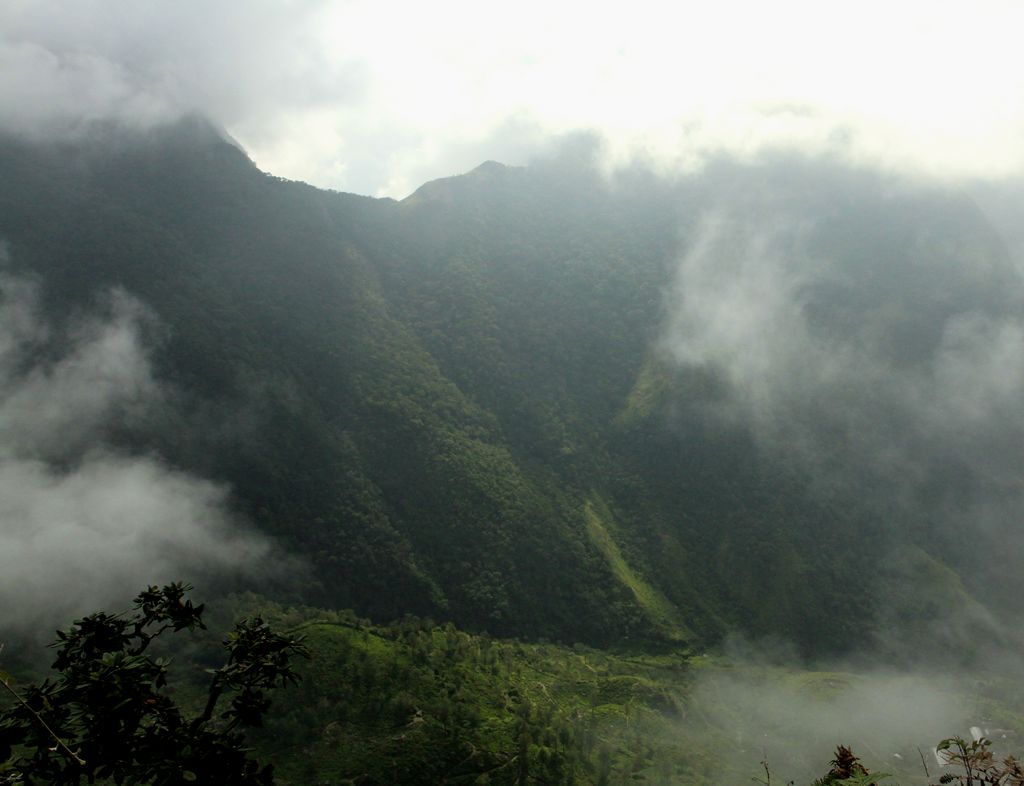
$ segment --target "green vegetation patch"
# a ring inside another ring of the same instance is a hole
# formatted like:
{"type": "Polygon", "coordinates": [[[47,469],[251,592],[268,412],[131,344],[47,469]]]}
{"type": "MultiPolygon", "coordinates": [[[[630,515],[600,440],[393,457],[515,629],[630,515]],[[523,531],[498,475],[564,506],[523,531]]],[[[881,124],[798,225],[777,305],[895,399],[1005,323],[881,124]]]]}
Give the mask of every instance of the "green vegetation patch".
{"type": "Polygon", "coordinates": [[[649,583],[628,564],[612,533],[613,516],[605,503],[595,494],[583,505],[588,537],[605,558],[617,579],[632,592],[637,602],[655,626],[670,639],[681,642],[692,640],[692,634],[687,628],[675,606],[656,588],[649,583]]]}

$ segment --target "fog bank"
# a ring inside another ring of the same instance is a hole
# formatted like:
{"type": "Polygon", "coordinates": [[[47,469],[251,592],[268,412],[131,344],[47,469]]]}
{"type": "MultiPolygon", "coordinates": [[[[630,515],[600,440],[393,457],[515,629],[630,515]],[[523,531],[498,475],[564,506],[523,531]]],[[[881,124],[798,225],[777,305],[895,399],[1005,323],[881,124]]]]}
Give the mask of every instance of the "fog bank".
{"type": "Polygon", "coordinates": [[[253,568],[269,553],[270,545],[231,514],[228,488],[171,468],[154,455],[129,455],[112,447],[106,438],[109,427],[124,426],[149,409],[163,405],[160,384],[154,379],[141,327],[149,318],[143,305],[124,292],[111,292],[93,313],[71,319],[70,326],[57,329],[42,317],[37,283],[3,270],[0,274],[0,576],[0,628],[35,631],[66,622],[72,616],[126,601],[144,585],[177,580],[198,580],[225,572],[253,568]]]}

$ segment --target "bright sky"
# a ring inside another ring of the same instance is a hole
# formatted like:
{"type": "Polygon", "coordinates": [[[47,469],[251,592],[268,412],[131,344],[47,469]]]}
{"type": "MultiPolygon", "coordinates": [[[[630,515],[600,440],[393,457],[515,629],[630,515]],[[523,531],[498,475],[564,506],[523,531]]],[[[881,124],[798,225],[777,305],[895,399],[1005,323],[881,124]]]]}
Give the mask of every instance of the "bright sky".
{"type": "Polygon", "coordinates": [[[832,150],[857,160],[941,176],[1020,174],[1024,168],[1024,59],[1019,56],[1024,19],[1023,2],[797,2],[535,2],[364,2],[144,0],[5,0],[0,11],[0,124],[27,133],[67,133],[83,119],[115,117],[144,123],[194,109],[210,115],[243,144],[263,170],[321,186],[376,195],[403,196],[426,180],[466,170],[489,158],[520,164],[574,130],[597,130],[606,137],[611,161],[640,152],[668,166],[694,166],[706,152],[724,149],[747,155],[772,144],[832,150]]]}

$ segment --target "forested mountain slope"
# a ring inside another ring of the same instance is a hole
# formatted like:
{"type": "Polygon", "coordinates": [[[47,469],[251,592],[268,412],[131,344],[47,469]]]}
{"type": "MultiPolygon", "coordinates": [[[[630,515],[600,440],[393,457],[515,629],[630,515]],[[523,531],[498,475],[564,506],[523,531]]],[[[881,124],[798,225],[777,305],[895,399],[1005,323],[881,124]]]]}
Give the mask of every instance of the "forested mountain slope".
{"type": "Polygon", "coordinates": [[[952,610],[969,611],[968,629],[989,624],[984,604],[1012,594],[1011,584],[982,580],[980,564],[1007,550],[998,525],[984,531],[965,554],[951,516],[980,495],[1010,505],[1017,492],[1010,478],[976,478],[956,465],[970,454],[945,451],[920,434],[916,392],[949,342],[950,324],[965,313],[996,322],[1017,319],[1021,285],[1000,241],[971,203],[945,191],[897,186],[882,176],[790,157],[743,165],[722,160],[690,178],[668,179],[633,170],[607,182],[588,167],[555,160],[519,170],[488,162],[467,175],[429,183],[401,202],[326,192],[261,173],[238,148],[200,120],[142,134],[107,129],[73,144],[0,142],[0,230],[14,271],[39,278],[51,320],[70,320],[112,287],[124,289],[153,311],[146,330],[166,401],[106,434],[107,440],[229,485],[238,511],[309,564],[294,584],[306,600],[388,620],[411,612],[498,634],[596,642],[709,642],[733,627],[794,640],[809,652],[842,652],[899,619],[923,635],[952,610]],[[800,374],[793,350],[807,359],[834,358],[838,368],[791,392],[779,380],[765,387],[756,357],[775,364],[788,380],[800,374]],[[897,454],[914,456],[912,487],[897,484],[882,443],[859,435],[907,432],[897,454]],[[786,285],[774,290],[744,261],[761,254],[786,285]],[[736,306],[747,333],[727,332],[712,305],[736,306]],[[750,284],[751,292],[721,285],[719,275],[750,284]],[[822,258],[830,275],[811,275],[822,258]],[[894,387],[888,372],[911,376],[894,387]]]}

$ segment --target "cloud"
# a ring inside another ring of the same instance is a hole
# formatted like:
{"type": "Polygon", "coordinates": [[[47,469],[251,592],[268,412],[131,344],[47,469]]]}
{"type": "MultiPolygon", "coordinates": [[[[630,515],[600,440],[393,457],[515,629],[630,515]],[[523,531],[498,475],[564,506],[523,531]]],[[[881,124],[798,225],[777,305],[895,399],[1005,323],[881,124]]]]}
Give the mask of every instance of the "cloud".
{"type": "MultiPolygon", "coordinates": [[[[1021,278],[988,229],[957,196],[919,189],[904,182],[824,166],[801,170],[790,162],[751,168],[726,188],[724,174],[709,174],[705,192],[719,195],[688,241],[666,301],[670,317],[660,346],[672,365],[712,375],[720,383],[706,400],[685,404],[701,408],[693,415],[750,432],[766,463],[798,472],[813,492],[855,511],[878,532],[895,535],[894,544],[910,540],[960,571],[968,590],[984,601],[1019,585],[1013,565],[1024,553],[1024,538],[1018,525],[1024,501],[1019,472],[1024,432],[1024,315],[1021,278]]],[[[904,591],[911,592],[934,569],[923,563],[904,591]]]]}
{"type": "Polygon", "coordinates": [[[92,122],[113,119],[144,126],[172,119],[176,115],[175,108],[162,96],[150,93],[133,83],[131,76],[122,65],[93,55],[78,53],[57,53],[32,42],[19,42],[11,44],[0,44],[0,68],[7,77],[0,88],[0,105],[4,111],[6,129],[51,138],[61,138],[92,122]]]}
{"type": "Polygon", "coordinates": [[[679,364],[714,368],[728,382],[734,404],[741,405],[765,442],[811,441],[819,459],[822,437],[800,432],[830,428],[843,435],[841,450],[847,454],[854,445],[877,459],[880,446],[898,439],[885,415],[894,417],[916,437],[966,448],[966,436],[990,446],[990,427],[1024,429],[1024,421],[1014,405],[1024,391],[1024,313],[1020,309],[1021,282],[996,247],[974,248],[971,227],[930,228],[925,222],[942,220],[939,206],[927,206],[933,215],[906,215],[917,196],[911,188],[886,195],[880,179],[877,193],[853,194],[843,175],[835,175],[834,188],[799,193],[806,183],[746,195],[747,204],[734,202],[706,212],[682,258],[669,299],[671,319],[662,345],[679,364]],[[851,213],[874,201],[879,214],[844,217],[836,206],[863,200],[851,213]],[[870,232],[868,248],[860,236],[870,232]],[[874,220],[889,210],[889,219],[874,220]],[[820,198],[821,206],[804,204],[820,198]]]}
{"type": "Polygon", "coordinates": [[[0,326],[9,327],[6,345],[0,348],[0,390],[3,396],[0,408],[0,457],[36,457],[47,459],[79,453],[100,438],[103,426],[117,415],[126,420],[133,412],[157,402],[160,396],[140,341],[139,324],[146,317],[142,305],[121,291],[110,294],[106,315],[80,320],[67,332],[65,350],[56,360],[27,366],[35,353],[43,354],[53,339],[50,329],[38,317],[36,286],[29,281],[9,275],[1,275],[0,286],[6,297],[0,317],[0,326]]]}
{"type": "Polygon", "coordinates": [[[131,459],[99,452],[88,454],[72,471],[58,471],[43,461],[11,459],[0,462],[0,519],[3,525],[1,564],[5,587],[0,593],[5,610],[2,621],[5,626],[24,627],[93,610],[115,601],[124,601],[132,592],[150,584],[208,575],[211,571],[254,563],[267,552],[265,542],[240,530],[227,513],[227,494],[224,488],[169,469],[152,459],[131,459]]]}
{"type": "Polygon", "coordinates": [[[312,39],[319,21],[315,4],[304,2],[253,2],[243,9],[231,3],[211,4],[187,0],[172,6],[151,2],[14,2],[0,10],[0,65],[7,76],[0,91],[0,106],[7,129],[48,136],[70,134],[93,120],[112,120],[144,126],[167,121],[183,113],[202,113],[225,125],[246,122],[253,125],[253,138],[258,142],[262,131],[271,134],[274,118],[328,102],[344,100],[359,89],[358,67],[318,46],[312,39]]]}
{"type": "Polygon", "coordinates": [[[963,694],[977,686],[969,677],[915,675],[878,672],[869,673],[815,672],[750,661],[735,655],[727,668],[707,667],[696,673],[687,702],[689,718],[674,733],[684,738],[716,740],[721,750],[711,766],[722,770],[707,774],[709,782],[738,783],[763,774],[761,762],[767,762],[773,781],[807,783],[826,774],[837,744],[849,745],[872,773],[887,772],[904,781],[922,775],[921,757],[936,778],[938,767],[933,748],[942,739],[958,733],[968,738],[970,725],[997,726],[981,719],[983,702],[963,694]]]}
{"type": "Polygon", "coordinates": [[[255,569],[271,550],[267,541],[250,531],[231,514],[228,489],[167,466],[156,456],[129,455],[104,445],[108,427],[127,424],[150,408],[161,405],[161,390],[154,378],[140,333],[148,317],[143,306],[123,292],[113,292],[99,311],[58,330],[41,317],[38,286],[29,279],[0,272],[0,576],[0,627],[28,631],[66,622],[71,616],[125,601],[145,585],[176,580],[197,580],[232,571],[255,569]]]}
{"type": "Polygon", "coordinates": [[[488,157],[518,165],[537,153],[532,131],[511,145],[505,131],[512,125],[556,136],[591,129],[607,137],[610,161],[626,161],[639,153],[669,169],[693,169],[721,150],[748,157],[772,147],[836,153],[851,161],[944,177],[1019,173],[1024,165],[1024,105],[1019,100],[1024,83],[1015,34],[1024,24],[1020,5],[993,0],[976,5],[867,2],[845,14],[825,4],[794,0],[768,5],[738,1],[705,5],[641,2],[624,9],[570,1],[553,6],[530,0],[506,8],[456,0],[428,4],[280,2],[235,3],[15,0],[0,8],[0,63],[7,78],[0,88],[0,118],[23,133],[66,133],[97,117],[146,124],[186,110],[207,113],[241,142],[260,165],[277,175],[308,180],[320,186],[399,197],[429,179],[467,170],[488,157]]]}

